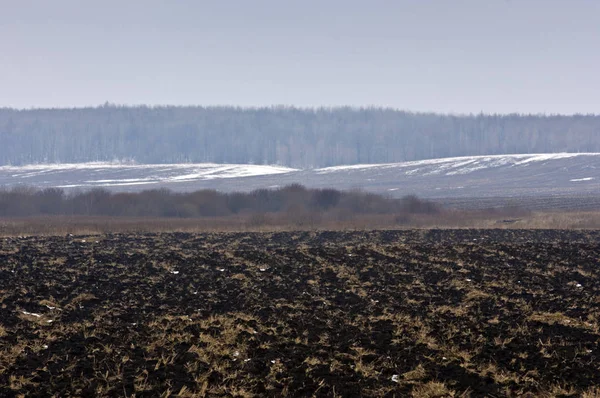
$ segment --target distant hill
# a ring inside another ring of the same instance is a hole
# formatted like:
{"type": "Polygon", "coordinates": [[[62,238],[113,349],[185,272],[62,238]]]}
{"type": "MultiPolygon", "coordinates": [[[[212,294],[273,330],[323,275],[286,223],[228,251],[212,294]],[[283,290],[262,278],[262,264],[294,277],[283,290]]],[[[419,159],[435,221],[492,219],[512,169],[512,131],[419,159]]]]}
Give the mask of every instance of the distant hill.
{"type": "Polygon", "coordinates": [[[222,192],[247,191],[264,188],[273,189],[293,184],[301,184],[309,188],[332,188],[342,190],[359,189],[398,198],[407,195],[413,195],[461,207],[511,205],[526,206],[530,208],[566,207],[575,208],[600,208],[600,153],[579,154],[559,153],[555,154],[534,154],[478,156],[436,159],[384,164],[366,164],[302,170],[282,167],[253,165],[207,164],[122,165],[105,163],[20,166],[0,166],[0,187],[10,188],[19,185],[41,188],[59,187],[69,190],[87,190],[95,188],[131,192],[161,188],[167,188],[177,192],[186,192],[203,189],[214,189],[222,192]]]}
{"type": "Polygon", "coordinates": [[[96,161],[131,160],[141,163],[208,163],[263,164],[277,165],[303,169],[362,163],[391,163],[433,158],[474,155],[567,152],[600,152],[600,116],[470,115],[461,116],[406,112],[391,109],[342,107],[338,108],[302,109],[287,107],[254,108],[220,107],[126,107],[108,105],[94,108],[21,110],[0,109],[0,165],[16,165],[40,163],[74,163],[96,161]]]}

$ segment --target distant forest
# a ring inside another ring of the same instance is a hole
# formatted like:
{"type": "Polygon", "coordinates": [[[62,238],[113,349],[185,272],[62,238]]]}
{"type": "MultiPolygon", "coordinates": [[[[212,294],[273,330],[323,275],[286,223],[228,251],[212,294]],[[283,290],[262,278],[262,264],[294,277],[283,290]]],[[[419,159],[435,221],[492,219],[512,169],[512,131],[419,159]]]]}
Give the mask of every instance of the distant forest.
{"type": "Polygon", "coordinates": [[[349,107],[306,109],[280,106],[267,108],[143,106],[130,107],[107,104],[96,108],[23,110],[0,109],[0,165],[16,165],[38,163],[63,163],[97,161],[134,161],[138,163],[233,163],[276,164],[299,168],[325,167],[344,164],[383,163],[466,155],[560,152],[600,152],[600,116],[590,115],[560,116],[526,115],[444,115],[429,113],[416,113],[380,108],[353,108],[349,107]]]}

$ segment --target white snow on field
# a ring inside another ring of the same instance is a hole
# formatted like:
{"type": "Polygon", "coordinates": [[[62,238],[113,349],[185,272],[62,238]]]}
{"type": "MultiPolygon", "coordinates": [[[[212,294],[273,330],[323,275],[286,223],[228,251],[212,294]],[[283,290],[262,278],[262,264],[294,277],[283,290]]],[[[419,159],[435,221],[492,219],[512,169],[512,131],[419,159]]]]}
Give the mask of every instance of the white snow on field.
{"type": "Polygon", "coordinates": [[[596,179],[593,177],[585,177],[587,178],[572,179],[569,181],[573,182],[590,181],[596,179]]]}
{"type": "Polygon", "coordinates": [[[553,154],[526,154],[471,156],[431,159],[404,162],[398,163],[376,164],[365,164],[328,167],[315,170],[317,174],[326,174],[354,170],[356,171],[378,169],[395,169],[402,170],[404,175],[454,175],[471,173],[479,170],[503,167],[512,167],[527,166],[536,162],[547,162],[561,159],[578,157],[583,156],[596,156],[600,157],[600,153],[557,153],[553,154]]]}
{"type": "Polygon", "coordinates": [[[524,164],[532,162],[544,161],[562,159],[567,158],[571,158],[579,156],[584,156],[599,155],[597,154],[592,154],[584,153],[580,154],[576,153],[556,153],[552,154],[538,154],[531,157],[523,160],[516,164],[524,164]]]}
{"type": "Polygon", "coordinates": [[[20,173],[19,175],[30,173],[44,173],[58,171],[85,170],[94,169],[153,170],[212,170],[216,168],[233,169],[240,170],[247,174],[261,174],[264,172],[275,173],[295,171],[296,169],[281,166],[269,165],[235,164],[195,163],[167,164],[140,164],[118,163],[94,162],[86,163],[70,163],[48,164],[37,164],[18,166],[0,166],[0,171],[12,171],[20,173]]]}
{"type": "MultiPolygon", "coordinates": [[[[134,168],[147,167],[147,165],[141,165],[122,163],[96,162],[89,162],[85,163],[65,163],[43,164],[34,164],[19,166],[0,166],[0,171],[14,171],[23,174],[27,172],[34,174],[38,174],[57,171],[70,170],[106,169],[115,169],[134,168]]],[[[153,165],[156,166],[167,166],[165,165],[153,165]]]]}
{"type": "Polygon", "coordinates": [[[229,178],[246,177],[267,175],[288,173],[298,170],[289,168],[276,166],[250,165],[219,165],[219,166],[207,169],[198,169],[193,173],[176,176],[170,178],[170,181],[187,181],[202,180],[222,178],[229,178]]]}
{"type": "Polygon", "coordinates": [[[153,179],[151,178],[142,178],[140,179],[117,179],[95,180],[89,180],[84,182],[89,183],[98,183],[102,184],[123,183],[132,183],[153,181],[153,179]]]}
{"type": "MultiPolygon", "coordinates": [[[[204,163],[194,164],[144,164],[97,162],[74,164],[39,164],[20,166],[0,166],[0,181],[8,181],[9,186],[14,183],[53,186],[61,188],[83,188],[136,186],[152,188],[156,184],[177,183],[275,175],[287,175],[287,180],[292,181],[296,173],[303,170],[273,165],[227,164],[204,163]]],[[[419,181],[426,177],[462,176],[485,170],[493,170],[499,172],[505,170],[535,169],[533,165],[548,164],[550,172],[557,167],[564,169],[575,163],[582,163],[571,182],[590,181],[596,178],[590,176],[589,169],[595,169],[595,164],[600,161],[600,153],[556,153],[554,154],[526,154],[471,156],[420,160],[396,163],[350,165],[304,170],[302,178],[317,178],[321,175],[329,175],[334,178],[346,176],[366,182],[376,181],[382,176],[389,178],[390,174],[405,183],[419,181]],[[588,174],[586,178],[578,178],[580,174],[588,174]],[[577,157],[579,161],[568,161],[577,157]],[[553,161],[557,161],[555,168],[553,161]]],[[[394,185],[389,190],[393,192],[394,185]]]]}
{"type": "Polygon", "coordinates": [[[235,164],[215,164],[211,163],[199,164],[128,164],[91,162],[78,164],[40,164],[20,166],[0,166],[0,173],[5,173],[26,183],[28,178],[32,178],[44,175],[44,179],[59,178],[66,176],[71,177],[83,172],[87,178],[80,183],[62,185],[58,188],[129,186],[174,182],[186,182],[202,180],[248,177],[291,173],[299,170],[280,166],[235,164]],[[139,178],[118,178],[122,176],[127,175],[131,176],[131,173],[138,174],[139,178]],[[100,179],[89,179],[95,174],[103,177],[100,179]]]}
{"type": "Polygon", "coordinates": [[[65,188],[88,187],[103,187],[126,186],[143,185],[154,184],[161,181],[152,181],[130,182],[124,182],[102,183],[98,183],[94,181],[86,181],[86,184],[77,184],[57,185],[56,188],[65,188]]]}

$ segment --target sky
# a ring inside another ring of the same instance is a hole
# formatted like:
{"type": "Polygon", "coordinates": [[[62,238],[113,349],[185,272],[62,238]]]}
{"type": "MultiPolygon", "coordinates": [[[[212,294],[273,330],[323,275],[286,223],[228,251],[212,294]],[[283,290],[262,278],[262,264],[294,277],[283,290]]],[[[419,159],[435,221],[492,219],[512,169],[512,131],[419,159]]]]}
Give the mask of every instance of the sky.
{"type": "Polygon", "coordinates": [[[600,113],[600,0],[342,0],[117,0],[0,0],[0,107],[41,108],[97,106],[106,102],[127,105],[223,105],[256,106],[287,105],[302,107],[335,106],[381,106],[413,111],[452,113],[544,113],[549,114],[600,113]]]}

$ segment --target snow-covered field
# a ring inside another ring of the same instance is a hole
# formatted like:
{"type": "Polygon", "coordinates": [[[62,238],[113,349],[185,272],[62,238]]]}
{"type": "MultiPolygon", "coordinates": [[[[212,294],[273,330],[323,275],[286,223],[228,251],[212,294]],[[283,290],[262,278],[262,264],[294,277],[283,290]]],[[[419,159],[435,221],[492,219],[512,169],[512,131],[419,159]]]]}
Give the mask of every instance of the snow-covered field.
{"type": "Polygon", "coordinates": [[[218,164],[167,164],[155,165],[107,163],[93,162],[74,164],[41,164],[21,166],[0,166],[0,182],[7,184],[15,183],[30,184],[34,186],[47,185],[63,188],[73,188],[141,186],[151,186],[157,184],[167,184],[175,182],[189,182],[216,179],[227,179],[290,173],[298,170],[279,166],[255,165],[218,164]]]}
{"type": "Polygon", "coordinates": [[[51,187],[61,187],[67,189],[88,189],[97,187],[121,191],[137,191],[156,188],[167,188],[177,191],[188,191],[202,189],[215,189],[227,192],[280,187],[294,183],[316,188],[361,189],[397,197],[412,194],[431,199],[463,198],[586,197],[600,197],[600,153],[557,153],[553,154],[531,154],[472,156],[422,160],[389,164],[372,164],[350,165],[306,170],[264,165],[206,164],[168,164],[154,165],[99,163],[11,166],[0,166],[0,186],[8,187],[21,184],[42,188],[51,187]]]}
{"type": "Polygon", "coordinates": [[[398,163],[378,164],[366,164],[328,167],[315,170],[316,174],[322,174],[352,171],[402,169],[406,175],[419,175],[423,176],[432,175],[449,175],[468,174],[480,170],[507,167],[512,167],[527,166],[533,163],[545,163],[563,159],[582,157],[600,159],[600,154],[596,153],[556,153],[554,154],[527,154],[505,155],[471,156],[431,159],[398,163]]]}

